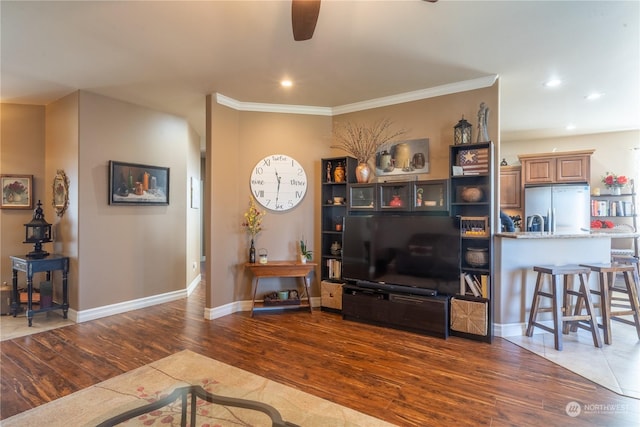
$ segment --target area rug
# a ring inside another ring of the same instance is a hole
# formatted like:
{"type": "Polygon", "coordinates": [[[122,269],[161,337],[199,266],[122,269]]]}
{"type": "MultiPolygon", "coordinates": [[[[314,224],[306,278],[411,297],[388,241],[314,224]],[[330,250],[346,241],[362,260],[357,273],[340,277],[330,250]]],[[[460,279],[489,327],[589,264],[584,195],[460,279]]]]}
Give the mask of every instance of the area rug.
{"type": "MultiPolygon", "coordinates": [[[[163,359],[2,421],[2,427],[37,425],[68,427],[71,421],[74,426],[94,426],[116,415],[168,395],[175,388],[198,384],[213,394],[262,402],[272,406],[279,412],[284,420],[302,426],[372,426],[389,426],[393,425],[383,421],[248,372],[190,351],[186,350],[163,359]]],[[[207,404],[198,408],[198,426],[266,426],[271,425],[267,416],[257,417],[246,410],[207,404]]],[[[159,410],[131,420],[124,424],[128,426],[169,425],[179,425],[175,407],[170,405],[159,410]]]]}
{"type": "Polygon", "coordinates": [[[554,336],[550,333],[539,333],[537,329],[532,337],[522,336],[503,337],[507,340],[614,392],[629,397],[640,399],[640,342],[634,327],[616,322],[612,322],[612,332],[613,340],[611,345],[603,344],[603,348],[598,348],[593,345],[593,340],[590,332],[585,330],[579,330],[563,336],[563,351],[556,351],[554,344],[554,336]]]}

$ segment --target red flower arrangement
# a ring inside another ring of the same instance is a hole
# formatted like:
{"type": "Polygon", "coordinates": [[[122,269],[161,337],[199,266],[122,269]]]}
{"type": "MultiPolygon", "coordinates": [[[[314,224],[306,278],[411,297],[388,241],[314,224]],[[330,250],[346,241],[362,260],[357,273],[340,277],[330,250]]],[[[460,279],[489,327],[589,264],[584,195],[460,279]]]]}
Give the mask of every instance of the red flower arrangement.
{"type": "Polygon", "coordinates": [[[626,186],[628,182],[628,178],[623,175],[618,176],[612,173],[608,172],[602,179],[603,184],[604,183],[607,188],[611,188],[622,187],[626,186]]]}
{"type": "Polygon", "coordinates": [[[607,220],[592,220],[590,224],[591,228],[594,229],[614,228],[615,224],[611,221],[607,220]]]}

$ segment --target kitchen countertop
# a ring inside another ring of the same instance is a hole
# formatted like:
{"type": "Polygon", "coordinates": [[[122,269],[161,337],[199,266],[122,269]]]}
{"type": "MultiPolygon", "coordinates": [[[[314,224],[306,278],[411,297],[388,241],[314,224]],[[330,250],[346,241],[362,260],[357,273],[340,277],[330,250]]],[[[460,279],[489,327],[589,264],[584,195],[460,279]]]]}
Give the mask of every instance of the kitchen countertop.
{"type": "Polygon", "coordinates": [[[497,237],[515,239],[564,239],[587,238],[630,238],[639,237],[640,233],[635,232],[603,231],[587,231],[579,233],[560,233],[538,232],[503,232],[494,234],[497,237]]]}

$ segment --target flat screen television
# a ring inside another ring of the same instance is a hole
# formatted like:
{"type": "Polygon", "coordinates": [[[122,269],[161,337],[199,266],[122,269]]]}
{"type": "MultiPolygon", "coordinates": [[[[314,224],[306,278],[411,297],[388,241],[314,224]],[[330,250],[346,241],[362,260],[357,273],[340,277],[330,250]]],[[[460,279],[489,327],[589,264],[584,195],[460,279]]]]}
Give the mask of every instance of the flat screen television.
{"type": "Polygon", "coordinates": [[[453,295],[459,292],[460,274],[460,242],[458,220],[450,217],[412,215],[408,216],[385,215],[375,216],[347,216],[345,220],[342,250],[342,275],[344,279],[355,282],[360,286],[420,295],[432,295],[434,290],[441,295],[453,295]]]}

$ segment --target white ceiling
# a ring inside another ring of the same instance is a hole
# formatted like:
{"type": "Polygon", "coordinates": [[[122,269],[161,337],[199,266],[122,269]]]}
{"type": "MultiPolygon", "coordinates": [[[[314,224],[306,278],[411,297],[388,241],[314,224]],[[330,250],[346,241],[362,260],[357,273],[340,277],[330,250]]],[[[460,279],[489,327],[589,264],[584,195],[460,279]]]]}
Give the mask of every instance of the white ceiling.
{"type": "MultiPolygon", "coordinates": [[[[640,1],[465,1],[441,0],[435,4],[418,0],[358,1],[323,0],[313,39],[303,42],[292,41],[290,1],[70,1],[5,1],[0,2],[1,34],[1,102],[46,104],[79,89],[86,90],[186,117],[200,134],[204,135],[205,95],[217,92],[241,102],[334,107],[498,75],[501,82],[501,141],[634,129],[640,129],[640,1]],[[543,82],[556,75],[566,82],[554,90],[543,87],[543,82]],[[285,75],[294,81],[294,87],[285,91],[278,83],[285,75]],[[584,100],[592,90],[605,93],[599,101],[584,100]],[[570,122],[577,127],[572,132],[564,129],[570,122]]],[[[452,127],[459,118],[459,112],[452,112],[452,127]]]]}

